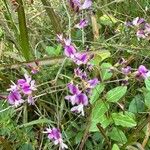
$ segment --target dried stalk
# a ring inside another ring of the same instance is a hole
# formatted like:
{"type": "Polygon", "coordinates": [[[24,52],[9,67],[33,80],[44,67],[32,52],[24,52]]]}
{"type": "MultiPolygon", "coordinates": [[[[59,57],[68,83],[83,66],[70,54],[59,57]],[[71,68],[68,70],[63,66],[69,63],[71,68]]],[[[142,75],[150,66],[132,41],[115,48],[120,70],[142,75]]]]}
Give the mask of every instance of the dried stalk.
{"type": "Polygon", "coordinates": [[[46,12],[50,19],[51,23],[52,26],[55,32],[55,33],[59,34],[57,33],[62,33],[63,32],[60,22],[60,18],[59,20],[58,15],[55,14],[54,10],[51,5],[50,1],[45,0],[41,0],[42,3],[45,7],[46,12]]]}

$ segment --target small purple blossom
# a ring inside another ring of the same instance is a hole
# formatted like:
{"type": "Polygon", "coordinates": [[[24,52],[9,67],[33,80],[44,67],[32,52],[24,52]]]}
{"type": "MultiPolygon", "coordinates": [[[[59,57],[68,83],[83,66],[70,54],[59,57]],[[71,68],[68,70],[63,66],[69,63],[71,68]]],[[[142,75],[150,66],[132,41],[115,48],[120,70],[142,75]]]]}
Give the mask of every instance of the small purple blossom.
{"type": "Polygon", "coordinates": [[[26,78],[22,79],[18,79],[17,84],[16,84],[12,82],[12,84],[9,89],[6,90],[11,92],[9,93],[8,97],[8,101],[11,105],[18,106],[22,103],[25,101],[21,98],[24,96],[24,98],[27,94],[27,102],[31,105],[35,104],[34,103],[34,100],[32,96],[32,92],[36,90],[35,81],[36,80],[32,80],[31,77],[26,74],[23,76],[26,78]]]}
{"type": "Polygon", "coordinates": [[[33,93],[31,92],[36,90],[35,84],[35,80],[32,80],[31,77],[26,74],[24,75],[25,77],[25,79],[19,79],[17,83],[19,84],[17,85],[21,87],[19,88],[21,88],[23,93],[27,95],[29,95],[33,93]]]}
{"type": "Polygon", "coordinates": [[[48,138],[51,140],[53,140],[51,141],[55,144],[53,145],[58,145],[59,144],[61,149],[68,149],[68,147],[65,143],[64,145],[62,137],[60,130],[57,128],[47,128],[46,131],[43,132],[48,134],[48,138]]]}
{"type": "Polygon", "coordinates": [[[82,92],[78,89],[79,88],[71,83],[70,83],[67,85],[69,90],[72,95],[68,95],[64,98],[67,99],[70,103],[71,101],[71,103],[73,106],[76,102],[76,96],[82,92]]]}
{"type": "Polygon", "coordinates": [[[146,78],[150,76],[150,72],[144,65],[140,65],[137,71],[136,76],[138,78],[143,77],[141,78],[146,78]]]}
{"type": "Polygon", "coordinates": [[[14,105],[16,107],[23,103],[24,101],[23,102],[21,94],[17,91],[11,91],[8,96],[8,100],[9,104],[14,105]]]}
{"type": "Polygon", "coordinates": [[[136,36],[139,38],[144,38],[142,39],[146,38],[144,30],[139,30],[136,32],[136,36]]]}
{"type": "Polygon", "coordinates": [[[73,107],[72,107],[71,111],[74,112],[83,114],[81,115],[84,116],[84,111],[83,107],[88,105],[88,99],[87,95],[86,95],[79,90],[77,86],[76,86],[71,83],[69,84],[68,85],[69,90],[72,95],[68,95],[64,98],[66,99],[70,102],[71,102],[72,105],[77,105],[73,107]]]}
{"type": "Polygon", "coordinates": [[[82,4],[80,0],[69,0],[70,7],[76,12],[80,11],[78,10],[89,9],[92,5],[92,0],[85,0],[82,4]]]}
{"type": "Polygon", "coordinates": [[[95,87],[99,82],[100,81],[96,78],[93,79],[88,81],[87,80],[88,86],[88,88],[92,88],[91,89],[95,87]]]}
{"type": "Polygon", "coordinates": [[[146,22],[145,21],[143,18],[135,17],[137,18],[133,19],[132,23],[134,26],[138,26],[146,22]]]}
{"type": "Polygon", "coordinates": [[[81,93],[77,95],[76,96],[76,104],[78,105],[82,104],[83,106],[87,106],[88,104],[88,99],[86,95],[82,93],[81,93]]]}
{"type": "Polygon", "coordinates": [[[87,79],[87,75],[85,71],[83,71],[79,68],[75,68],[77,69],[74,69],[74,73],[76,77],[78,77],[83,80],[87,79]]]}
{"type": "Polygon", "coordinates": [[[76,86],[71,83],[70,83],[67,85],[69,90],[71,94],[80,94],[81,92],[78,87],[79,86],[76,86]]]}
{"type": "Polygon", "coordinates": [[[65,39],[64,42],[65,43],[64,48],[64,54],[68,57],[73,58],[75,53],[76,53],[76,51],[75,47],[71,44],[71,40],[69,39],[65,39]]]}
{"type": "Polygon", "coordinates": [[[89,60],[89,58],[87,54],[85,53],[80,54],[82,53],[75,53],[74,56],[73,60],[77,65],[86,64],[87,64],[87,63],[89,60]]]}
{"type": "Polygon", "coordinates": [[[35,103],[34,99],[32,95],[29,95],[28,98],[28,102],[30,105],[34,105],[35,103]]]}
{"type": "Polygon", "coordinates": [[[128,75],[130,72],[131,74],[131,68],[132,67],[128,66],[121,69],[121,70],[123,74],[128,75]]]}
{"type": "Polygon", "coordinates": [[[88,104],[88,98],[85,94],[81,93],[75,96],[75,103],[78,105],[73,107],[72,106],[71,111],[77,113],[81,113],[82,116],[84,116],[84,106],[87,106],[88,104]]]}
{"type": "Polygon", "coordinates": [[[83,5],[80,6],[80,10],[85,9],[89,9],[92,5],[92,0],[85,0],[83,4],[83,5]]]}
{"type": "Polygon", "coordinates": [[[79,23],[75,25],[76,28],[81,29],[85,28],[88,24],[88,20],[84,19],[81,19],[79,23]]]}

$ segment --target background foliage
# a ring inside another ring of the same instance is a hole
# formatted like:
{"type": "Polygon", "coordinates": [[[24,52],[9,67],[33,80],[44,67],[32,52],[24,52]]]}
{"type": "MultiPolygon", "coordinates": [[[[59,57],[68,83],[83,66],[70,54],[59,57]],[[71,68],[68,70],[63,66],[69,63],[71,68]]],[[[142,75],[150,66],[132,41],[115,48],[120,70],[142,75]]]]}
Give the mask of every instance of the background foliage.
{"type": "Polygon", "coordinates": [[[3,0],[0,3],[0,100],[0,148],[8,150],[12,149],[27,150],[45,150],[58,149],[45,136],[42,132],[47,125],[54,125],[61,128],[65,141],[71,150],[83,149],[94,150],[110,149],[115,150],[131,149],[136,150],[150,150],[150,142],[149,138],[150,132],[150,118],[149,114],[150,104],[150,83],[149,79],[138,81],[133,76],[129,77],[129,85],[122,86],[125,76],[117,72],[110,72],[110,68],[116,67],[118,61],[121,57],[125,58],[131,67],[136,70],[139,65],[143,64],[150,68],[150,53],[149,40],[138,40],[133,29],[127,28],[123,23],[128,20],[130,21],[139,16],[144,18],[150,23],[150,4],[149,0],[94,0],[91,11],[82,11],[83,16],[73,13],[66,0],[37,0],[33,2],[29,0],[15,0],[21,7],[16,7],[11,1],[3,0]],[[63,99],[67,94],[66,84],[73,79],[73,70],[76,66],[69,61],[64,59],[63,49],[56,40],[56,33],[63,33],[67,36],[71,36],[72,40],[76,45],[80,51],[88,46],[95,55],[92,61],[94,65],[94,71],[90,73],[91,77],[97,77],[101,81],[92,92],[90,99],[90,104],[86,110],[85,117],[75,115],[70,112],[70,104],[63,99]],[[36,105],[27,107],[26,110],[24,105],[18,108],[13,108],[7,104],[6,97],[8,88],[11,82],[23,76],[24,72],[31,72],[27,65],[28,64],[36,66],[36,61],[39,65],[39,73],[32,76],[37,81],[38,90],[36,93],[36,105]],[[78,30],[73,27],[79,20],[82,16],[87,17],[90,23],[88,27],[83,30],[78,30]],[[25,122],[25,111],[29,115],[25,122]]]}

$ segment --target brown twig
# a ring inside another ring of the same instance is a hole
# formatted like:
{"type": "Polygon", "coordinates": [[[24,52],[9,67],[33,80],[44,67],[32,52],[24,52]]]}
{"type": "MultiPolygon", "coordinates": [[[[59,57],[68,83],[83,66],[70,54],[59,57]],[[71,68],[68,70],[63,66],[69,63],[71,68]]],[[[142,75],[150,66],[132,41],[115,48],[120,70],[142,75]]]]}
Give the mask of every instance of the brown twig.
{"type": "Polygon", "coordinates": [[[108,145],[109,150],[111,150],[111,142],[110,142],[108,137],[105,132],[105,131],[99,122],[97,125],[97,127],[102,135],[106,141],[108,145]]]}

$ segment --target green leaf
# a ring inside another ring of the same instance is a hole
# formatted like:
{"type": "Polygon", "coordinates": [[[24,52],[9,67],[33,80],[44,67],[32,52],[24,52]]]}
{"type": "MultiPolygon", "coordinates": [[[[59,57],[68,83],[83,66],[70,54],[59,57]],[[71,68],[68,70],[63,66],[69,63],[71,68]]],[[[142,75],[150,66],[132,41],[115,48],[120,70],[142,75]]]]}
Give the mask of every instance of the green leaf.
{"type": "Polygon", "coordinates": [[[143,97],[140,95],[136,95],[131,102],[129,106],[128,112],[129,111],[133,113],[137,113],[145,111],[144,110],[144,106],[143,97]]]}
{"type": "Polygon", "coordinates": [[[150,107],[150,92],[146,93],[144,96],[145,104],[149,109],[150,107]]]}
{"type": "Polygon", "coordinates": [[[90,103],[92,104],[97,101],[100,95],[103,91],[105,87],[105,85],[101,83],[97,85],[92,91],[92,93],[90,97],[90,103]]]}
{"type": "Polygon", "coordinates": [[[112,117],[115,123],[115,125],[119,125],[125,127],[133,127],[137,125],[137,124],[134,118],[135,118],[134,114],[130,112],[121,112],[119,113],[114,113],[113,112],[112,117]]]}
{"type": "Polygon", "coordinates": [[[116,87],[112,89],[106,93],[106,99],[110,102],[116,102],[122,98],[125,94],[127,90],[127,86],[119,86],[117,87],[116,87]]]}
{"type": "Polygon", "coordinates": [[[114,144],[112,148],[112,150],[120,150],[120,149],[117,144],[114,144]]]}
{"type": "Polygon", "coordinates": [[[144,80],[145,84],[147,90],[150,91],[150,79],[148,78],[147,78],[144,80]]]}
{"type": "Polygon", "coordinates": [[[105,103],[101,101],[97,101],[92,109],[91,124],[90,131],[92,132],[99,131],[96,125],[99,123],[101,123],[102,127],[105,128],[110,124],[110,119],[106,117],[105,113],[107,112],[109,108],[109,104],[107,103],[105,103]]]}
{"type": "Polygon", "coordinates": [[[58,56],[61,52],[61,47],[62,49],[61,45],[58,45],[56,48],[51,46],[46,46],[45,51],[46,51],[48,55],[53,56],[58,56]]]}
{"type": "Polygon", "coordinates": [[[109,51],[105,50],[102,50],[94,54],[94,57],[91,61],[92,64],[98,66],[100,65],[98,64],[107,58],[111,56],[109,55],[111,55],[109,51]]]}
{"type": "Polygon", "coordinates": [[[121,130],[114,127],[110,133],[108,134],[112,140],[116,141],[123,144],[127,142],[127,139],[123,131],[121,131],[121,130]]]}
{"type": "Polygon", "coordinates": [[[111,15],[108,15],[104,14],[104,15],[100,17],[100,24],[109,26],[113,26],[116,22],[117,24],[117,19],[111,15]]]}
{"type": "Polygon", "coordinates": [[[103,81],[106,80],[110,79],[112,76],[113,75],[111,71],[110,73],[110,68],[113,66],[109,63],[103,63],[103,65],[102,63],[100,67],[101,71],[100,74],[101,72],[101,77],[103,81]]]}

